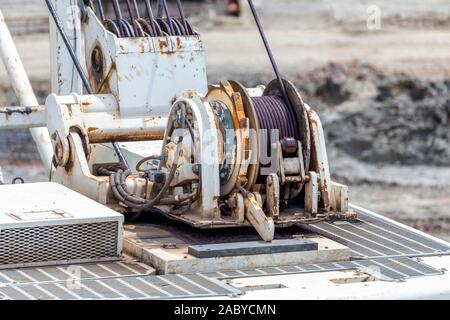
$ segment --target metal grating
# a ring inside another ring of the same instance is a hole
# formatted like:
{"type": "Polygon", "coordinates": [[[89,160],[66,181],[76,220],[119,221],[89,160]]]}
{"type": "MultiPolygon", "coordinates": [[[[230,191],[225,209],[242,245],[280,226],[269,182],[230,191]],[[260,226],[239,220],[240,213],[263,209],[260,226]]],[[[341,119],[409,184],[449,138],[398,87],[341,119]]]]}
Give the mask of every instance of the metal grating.
{"type": "Polygon", "coordinates": [[[96,223],[65,225],[45,226],[21,228],[0,229],[0,268],[16,265],[23,265],[37,263],[49,262],[53,263],[58,262],[62,263],[69,261],[107,258],[117,256],[118,232],[118,222],[105,222],[103,223],[96,223]]]}
{"type": "Polygon", "coordinates": [[[295,266],[264,268],[252,270],[239,270],[224,272],[220,272],[206,273],[207,276],[224,280],[227,279],[260,276],[268,276],[292,274],[296,274],[331,271],[341,271],[354,269],[371,275],[378,280],[387,281],[396,281],[410,278],[427,276],[440,275],[444,272],[408,257],[399,257],[397,258],[381,258],[362,260],[347,261],[328,263],[308,264],[295,266]]]}
{"type": "Polygon", "coordinates": [[[314,225],[304,226],[304,228],[319,234],[323,235],[349,247],[352,251],[353,257],[362,259],[384,257],[415,256],[423,256],[440,255],[450,253],[450,246],[437,241],[432,238],[396,224],[378,218],[365,211],[357,210],[359,218],[357,222],[340,221],[332,222],[322,222],[314,225]]]}
{"type": "MultiPolygon", "coordinates": [[[[89,266],[81,265],[91,273],[90,277],[74,279],[66,274],[65,279],[54,275],[49,277],[50,271],[44,273],[36,269],[30,269],[26,271],[27,275],[33,272],[39,272],[48,278],[54,278],[50,281],[39,281],[34,277],[35,282],[30,279],[18,283],[10,281],[0,286],[0,299],[27,300],[94,300],[117,299],[123,300],[134,299],[170,299],[193,298],[233,295],[239,295],[243,293],[240,289],[235,288],[218,279],[210,278],[200,274],[154,276],[144,273],[151,271],[141,265],[139,269],[124,262],[108,264],[98,264],[89,266]],[[111,272],[121,264],[126,266],[131,270],[127,273],[111,272]],[[97,266],[110,272],[110,276],[104,277],[94,271],[97,266]]],[[[62,271],[52,267],[51,272],[62,271]]],[[[1,272],[0,277],[4,276],[6,272],[1,272]]],[[[18,272],[23,270],[15,270],[18,272]]]]}
{"type": "Polygon", "coordinates": [[[108,262],[60,266],[55,266],[35,267],[15,269],[0,270],[0,286],[14,284],[37,284],[56,281],[65,282],[75,279],[83,280],[94,279],[101,279],[119,277],[141,276],[152,275],[155,273],[155,269],[145,264],[132,260],[128,261],[108,262]]]}
{"type": "Polygon", "coordinates": [[[65,267],[28,268],[16,270],[6,270],[0,271],[0,299],[29,300],[67,300],[142,299],[174,299],[242,295],[242,291],[227,284],[224,280],[244,277],[295,274],[330,271],[338,271],[354,269],[370,274],[379,280],[388,281],[397,281],[409,278],[442,274],[442,271],[408,257],[399,257],[325,263],[283,267],[265,268],[245,271],[239,270],[202,274],[151,276],[154,271],[151,267],[134,261],[126,261],[106,263],[88,264],[65,267]],[[78,275],[72,271],[79,269],[78,275]]]}
{"type": "MultiPolygon", "coordinates": [[[[439,270],[423,263],[418,257],[422,255],[442,255],[450,252],[450,246],[443,242],[405,227],[364,212],[359,212],[360,221],[353,223],[344,222],[324,223],[308,226],[311,230],[336,240],[350,247],[353,253],[353,260],[293,266],[274,267],[251,270],[238,270],[201,274],[155,276],[153,268],[135,261],[128,261],[62,266],[0,270],[0,299],[68,299],[72,300],[89,299],[99,300],[110,299],[175,299],[208,297],[244,294],[241,290],[227,284],[226,279],[247,277],[310,273],[317,272],[355,270],[372,275],[375,279],[385,281],[401,281],[409,278],[439,275],[443,274],[443,270],[439,270]]],[[[91,246],[98,245],[98,240],[93,240],[91,246]]],[[[89,233],[89,237],[96,238],[95,234],[89,233]]],[[[27,250],[34,245],[27,243],[27,250]]],[[[0,250],[5,250],[0,241],[0,250]]],[[[54,235],[59,233],[47,232],[54,235]]]]}

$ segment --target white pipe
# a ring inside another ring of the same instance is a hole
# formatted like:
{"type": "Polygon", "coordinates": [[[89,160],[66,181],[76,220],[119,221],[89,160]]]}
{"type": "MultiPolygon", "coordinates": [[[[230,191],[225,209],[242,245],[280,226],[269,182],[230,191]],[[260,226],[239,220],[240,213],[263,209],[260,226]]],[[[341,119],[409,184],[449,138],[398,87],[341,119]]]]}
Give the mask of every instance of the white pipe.
{"type": "Polygon", "coordinates": [[[0,166],[0,185],[4,184],[4,179],[2,169],[0,166]]]}
{"type": "Polygon", "coordinates": [[[46,117],[45,108],[41,106],[42,107],[0,107],[0,130],[16,129],[31,128],[37,128],[46,126],[46,117]]]}
{"type": "MultiPolygon", "coordinates": [[[[0,54],[10,78],[14,92],[21,106],[38,107],[39,105],[23,65],[3,16],[1,9],[0,10],[0,54]]],[[[53,149],[47,128],[43,127],[39,128],[33,128],[29,130],[37,146],[40,157],[48,174],[50,172],[53,153],[53,149]]]]}

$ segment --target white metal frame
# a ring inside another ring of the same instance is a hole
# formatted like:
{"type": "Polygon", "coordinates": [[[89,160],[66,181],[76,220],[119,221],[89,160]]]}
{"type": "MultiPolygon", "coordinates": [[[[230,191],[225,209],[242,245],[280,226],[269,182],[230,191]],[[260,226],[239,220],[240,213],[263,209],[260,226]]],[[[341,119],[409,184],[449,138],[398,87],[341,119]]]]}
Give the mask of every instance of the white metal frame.
{"type": "MultiPolygon", "coordinates": [[[[12,86],[19,102],[21,106],[32,107],[40,107],[33,90],[8,28],[5,22],[1,9],[0,10],[0,55],[2,59],[11,80],[12,86]]],[[[38,127],[42,119],[39,115],[37,119],[29,119],[32,117],[25,117],[25,121],[33,123],[36,122],[35,127],[30,129],[30,132],[35,142],[41,159],[48,174],[51,169],[53,150],[47,129],[43,127],[38,127]]],[[[2,122],[7,119],[0,117],[0,127],[2,126],[2,122]]],[[[16,118],[21,116],[15,115],[13,119],[14,123],[17,119],[16,118]]],[[[9,127],[7,122],[5,127],[9,127]]]]}

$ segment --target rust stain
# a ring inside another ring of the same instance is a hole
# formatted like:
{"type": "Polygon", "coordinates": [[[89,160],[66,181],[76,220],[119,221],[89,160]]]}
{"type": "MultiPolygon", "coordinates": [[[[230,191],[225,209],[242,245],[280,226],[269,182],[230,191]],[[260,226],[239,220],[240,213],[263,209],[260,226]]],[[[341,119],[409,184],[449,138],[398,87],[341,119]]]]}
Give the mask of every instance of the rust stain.
{"type": "Polygon", "coordinates": [[[160,50],[163,51],[168,48],[168,44],[166,40],[158,39],[158,45],[160,50]]]}
{"type": "Polygon", "coordinates": [[[92,105],[92,103],[87,101],[84,101],[80,104],[84,107],[88,107],[92,105]]]}
{"type": "MultiPolygon", "coordinates": [[[[162,117],[160,116],[154,116],[146,119],[144,119],[144,123],[148,125],[152,125],[153,124],[158,120],[162,119],[162,117]]],[[[142,131],[142,128],[141,129],[142,131]]]]}
{"type": "Polygon", "coordinates": [[[327,181],[324,179],[320,189],[322,191],[320,192],[326,193],[328,192],[328,188],[327,181]]]}
{"type": "Polygon", "coordinates": [[[176,50],[178,51],[182,49],[183,47],[183,45],[180,37],[177,37],[176,40],[176,50]]]}
{"type": "Polygon", "coordinates": [[[317,126],[318,124],[315,118],[314,113],[309,110],[307,110],[307,112],[309,120],[312,124],[317,126]]]}
{"type": "Polygon", "coordinates": [[[73,117],[73,113],[72,106],[71,104],[68,104],[67,107],[69,113],[69,117],[71,118],[73,117]]]}
{"type": "Polygon", "coordinates": [[[185,93],[188,98],[192,99],[194,97],[195,93],[195,91],[194,91],[189,90],[185,93]]]}
{"type": "Polygon", "coordinates": [[[72,160],[69,160],[65,166],[65,170],[68,175],[71,175],[73,170],[74,164],[72,160]]]}
{"type": "MultiPolygon", "coordinates": [[[[115,62],[112,62],[112,64],[108,72],[101,82],[100,82],[96,91],[98,93],[112,93],[112,91],[109,84],[109,81],[112,75],[116,70],[116,66],[115,62]]],[[[120,78],[118,72],[117,74],[117,78],[120,82],[120,78]]]]}
{"type": "Polygon", "coordinates": [[[98,128],[96,127],[88,127],[87,129],[88,133],[98,130],[98,128]]]}
{"type": "Polygon", "coordinates": [[[142,141],[149,141],[162,140],[164,137],[164,131],[158,132],[148,132],[141,128],[139,130],[132,133],[126,131],[122,132],[118,131],[114,132],[105,132],[101,130],[97,130],[88,132],[88,136],[91,143],[104,143],[116,140],[125,142],[142,141]]]}
{"type": "Polygon", "coordinates": [[[173,51],[169,51],[169,45],[167,41],[166,40],[158,39],[158,44],[161,54],[166,54],[164,55],[170,56],[174,54],[174,52],[173,51]]]}

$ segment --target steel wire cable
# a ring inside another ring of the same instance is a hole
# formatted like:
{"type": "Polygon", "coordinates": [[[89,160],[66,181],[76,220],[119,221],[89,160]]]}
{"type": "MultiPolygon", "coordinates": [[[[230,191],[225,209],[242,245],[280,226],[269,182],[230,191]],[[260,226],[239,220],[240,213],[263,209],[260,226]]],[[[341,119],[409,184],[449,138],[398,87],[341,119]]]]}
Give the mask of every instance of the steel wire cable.
{"type": "Polygon", "coordinates": [[[128,37],[145,37],[149,36],[153,37],[168,36],[191,36],[196,34],[192,26],[186,17],[181,1],[177,0],[176,3],[179,17],[175,18],[171,14],[166,0],[158,0],[157,5],[157,14],[155,18],[150,0],[127,0],[123,1],[115,0],[111,0],[107,2],[102,0],[97,0],[95,5],[91,6],[95,13],[106,29],[121,38],[128,37]],[[113,17],[107,17],[108,5],[112,6],[113,12],[113,17]],[[124,16],[122,9],[124,3],[128,17],[124,16]],[[142,16],[140,12],[142,6],[146,14],[142,16]]]}
{"type": "Polygon", "coordinates": [[[253,103],[258,120],[260,130],[267,130],[266,135],[268,146],[269,152],[271,144],[276,141],[271,141],[271,134],[272,130],[277,130],[279,140],[283,140],[285,138],[294,138],[297,140],[301,140],[298,128],[298,122],[295,113],[291,106],[287,104],[281,96],[262,96],[260,97],[252,97],[253,103]]]}

